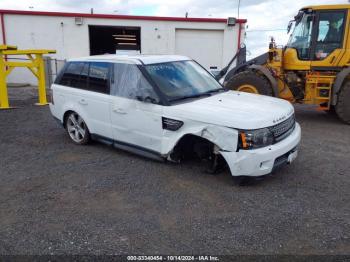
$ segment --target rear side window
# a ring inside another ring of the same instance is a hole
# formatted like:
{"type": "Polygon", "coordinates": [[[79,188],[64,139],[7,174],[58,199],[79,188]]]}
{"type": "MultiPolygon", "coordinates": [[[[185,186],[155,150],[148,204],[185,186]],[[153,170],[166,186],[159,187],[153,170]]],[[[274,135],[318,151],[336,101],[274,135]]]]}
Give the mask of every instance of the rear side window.
{"type": "Polygon", "coordinates": [[[109,95],[109,73],[110,63],[98,62],[92,62],[90,63],[89,74],[89,81],[88,90],[103,93],[108,93],[109,95]]]}
{"type": "Polygon", "coordinates": [[[65,70],[59,82],[60,85],[63,85],[73,87],[77,87],[81,86],[81,83],[79,83],[80,79],[80,75],[82,71],[84,66],[84,62],[69,62],[67,66],[66,65],[65,70]]]}
{"type": "Polygon", "coordinates": [[[109,79],[110,63],[100,62],[69,62],[65,68],[65,70],[60,79],[58,79],[58,84],[62,85],[96,92],[109,94],[109,79]]]}
{"type": "Polygon", "coordinates": [[[113,82],[111,86],[111,95],[123,97],[137,100],[144,99],[148,99],[155,103],[159,103],[158,97],[149,83],[140,70],[137,65],[131,64],[115,63],[113,66],[113,82]]]}
{"type": "Polygon", "coordinates": [[[83,65],[83,67],[80,73],[80,75],[78,83],[75,87],[82,89],[87,89],[88,85],[88,80],[89,68],[89,64],[88,62],[84,62],[83,65]]]}

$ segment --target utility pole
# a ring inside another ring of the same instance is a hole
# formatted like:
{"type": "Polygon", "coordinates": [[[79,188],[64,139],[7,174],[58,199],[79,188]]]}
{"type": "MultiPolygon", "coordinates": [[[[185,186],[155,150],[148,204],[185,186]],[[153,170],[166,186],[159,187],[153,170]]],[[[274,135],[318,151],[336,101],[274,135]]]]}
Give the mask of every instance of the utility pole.
{"type": "MultiPolygon", "coordinates": [[[[239,18],[240,12],[240,0],[238,0],[238,14],[237,18],[239,18]]],[[[349,1],[350,3],[350,0],[349,1]]]]}

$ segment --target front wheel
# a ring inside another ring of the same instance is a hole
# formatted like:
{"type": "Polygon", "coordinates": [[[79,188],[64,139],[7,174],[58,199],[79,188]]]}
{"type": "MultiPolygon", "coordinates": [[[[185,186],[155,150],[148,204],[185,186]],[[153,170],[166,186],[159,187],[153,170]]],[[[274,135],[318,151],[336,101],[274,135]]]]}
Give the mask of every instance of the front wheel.
{"type": "Polygon", "coordinates": [[[232,90],[245,92],[259,94],[269,96],[273,96],[273,93],[271,85],[267,78],[263,76],[252,70],[246,70],[235,75],[228,80],[225,86],[226,87],[232,90]]]}
{"type": "Polygon", "coordinates": [[[338,116],[341,120],[347,124],[350,124],[350,81],[347,81],[342,87],[338,95],[338,99],[337,103],[335,107],[335,110],[338,116]]]}
{"type": "Polygon", "coordinates": [[[74,112],[72,112],[67,115],[65,127],[69,136],[74,143],[79,145],[83,145],[88,143],[90,139],[90,134],[88,128],[86,124],[80,115],[74,112]]]}

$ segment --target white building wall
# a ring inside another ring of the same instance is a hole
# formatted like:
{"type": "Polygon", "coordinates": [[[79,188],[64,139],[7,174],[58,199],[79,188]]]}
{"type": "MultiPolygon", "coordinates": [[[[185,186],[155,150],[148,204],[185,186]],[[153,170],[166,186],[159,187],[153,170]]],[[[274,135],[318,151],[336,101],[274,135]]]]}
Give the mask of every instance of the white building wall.
{"type": "MultiPolygon", "coordinates": [[[[88,25],[133,26],[141,28],[141,52],[145,54],[174,54],[175,50],[175,32],[176,28],[187,29],[199,29],[224,30],[223,49],[223,55],[221,67],[225,66],[232,57],[237,52],[237,43],[239,23],[235,26],[229,27],[224,23],[212,22],[194,22],[172,21],[133,20],[113,19],[89,18],[83,18],[83,25],[76,25],[73,17],[62,17],[46,16],[5,14],[4,17],[7,44],[17,45],[19,49],[54,49],[58,52],[50,57],[60,59],[67,59],[75,57],[87,56],[90,54],[88,25]]],[[[15,69],[8,77],[8,82],[36,84],[36,78],[25,68],[15,69]]]]}

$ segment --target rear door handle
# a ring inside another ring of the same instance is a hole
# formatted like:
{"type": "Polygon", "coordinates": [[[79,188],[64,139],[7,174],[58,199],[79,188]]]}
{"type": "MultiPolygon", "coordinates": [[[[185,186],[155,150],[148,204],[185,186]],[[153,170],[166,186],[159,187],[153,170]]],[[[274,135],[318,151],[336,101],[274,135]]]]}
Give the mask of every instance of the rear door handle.
{"type": "Polygon", "coordinates": [[[81,99],[80,101],[79,99],[79,103],[82,105],[87,105],[88,104],[85,99],[81,99]]]}

